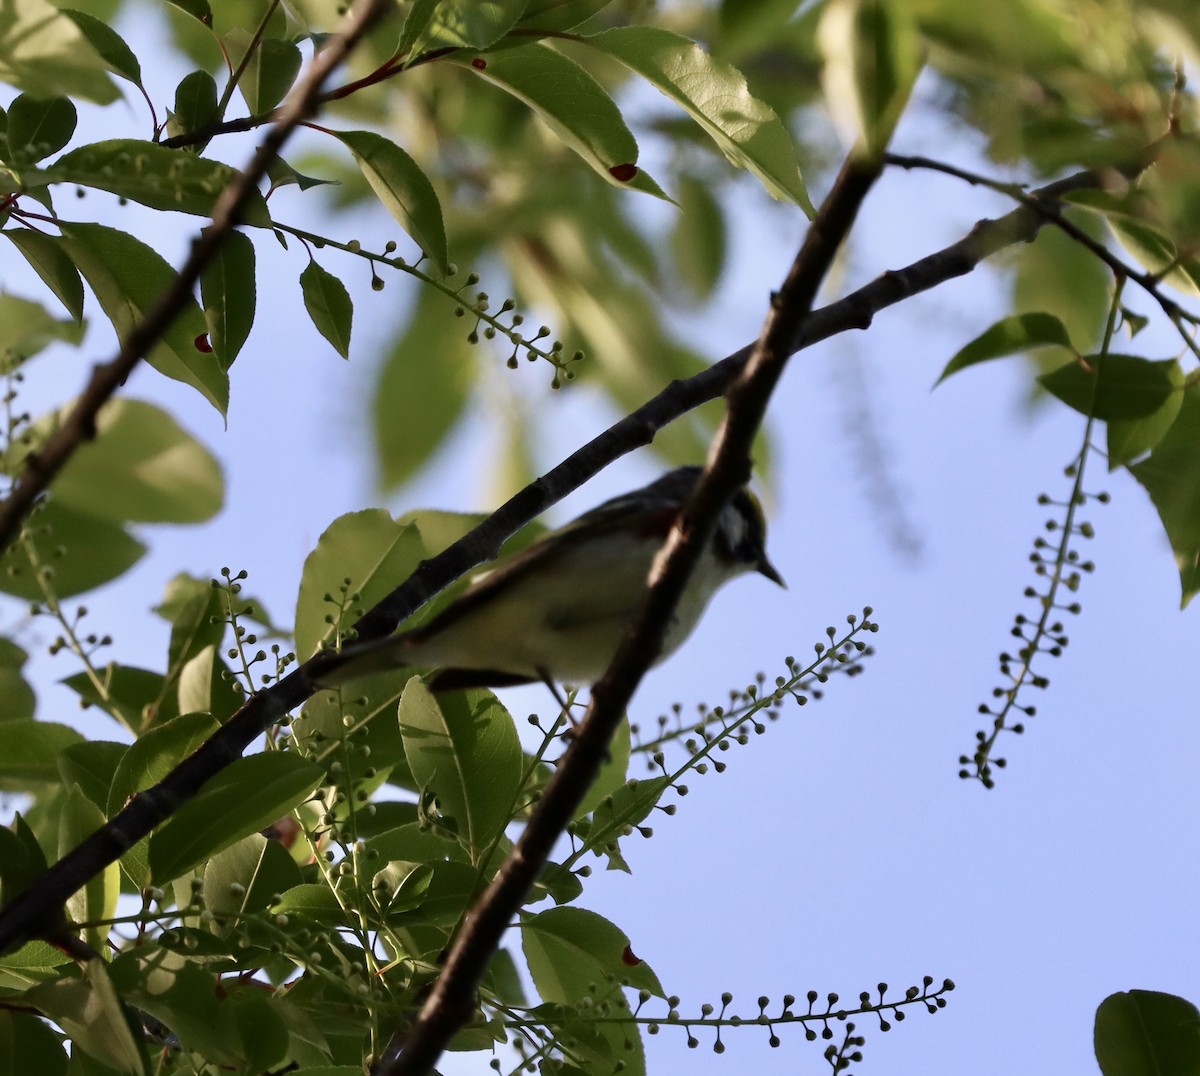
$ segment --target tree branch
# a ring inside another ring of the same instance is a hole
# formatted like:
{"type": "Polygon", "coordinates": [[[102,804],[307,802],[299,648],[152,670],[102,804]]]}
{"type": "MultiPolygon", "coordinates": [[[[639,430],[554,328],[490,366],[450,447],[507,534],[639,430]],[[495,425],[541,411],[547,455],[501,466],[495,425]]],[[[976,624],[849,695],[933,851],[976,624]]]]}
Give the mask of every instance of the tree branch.
{"type": "MultiPolygon", "coordinates": [[[[461,539],[425,563],[354,625],[360,638],[376,638],[386,634],[461,575],[495,555],[507,538],[619,457],[651,442],[658,429],[703,403],[720,396],[745,366],[752,348],[748,345],[688,380],[674,382],[647,403],[609,428],[519,493],[461,539]]],[[[301,667],[249,700],[222,728],[155,786],[138,794],[111,820],[76,847],[0,911],[0,954],[42,933],[68,897],[166,819],[211,777],[237,758],[253,740],[314,692],[307,665],[301,667]]],[[[1013,244],[1032,240],[1046,221],[1043,215],[1023,206],[998,219],[979,221],[963,239],[902,269],[887,272],[854,293],[809,314],[796,327],[787,349],[792,353],[847,330],[868,328],[877,312],[974,270],[982,260],[1013,244]]],[[[1101,185],[1100,175],[1089,171],[1060,180],[1034,192],[1039,198],[1054,199],[1069,191],[1101,185]]]]}
{"type": "Polygon", "coordinates": [[[426,1076],[455,1032],[470,1018],[478,985],[503,936],[602,765],[612,736],[641,680],[661,651],[663,638],[697,562],[711,538],[719,512],[751,472],[750,449],[772,393],[792,351],[792,343],[839,248],[883,165],[851,156],[811,225],[782,288],[772,298],[762,333],[726,394],[727,411],[711,447],[705,469],[652,567],[642,609],[602,679],[594,685],[583,723],[548,783],[516,845],[468,917],[423,1008],[407,1034],[395,1036],[374,1071],[375,1076],[426,1076]]]}
{"type": "Polygon", "coordinates": [[[212,221],[192,242],[190,254],[169,288],[129,334],[114,359],[96,367],[67,418],[37,453],[31,453],[9,496],[0,505],[0,550],[11,544],[31,507],[82,444],[95,438],[97,413],[126,380],[147,352],[168,329],[227,234],[239,223],[242,207],[295,128],[314,112],[323,83],[364,34],[391,7],[387,0],[360,0],[342,33],[335,36],[315,60],[308,73],[281,108],[279,122],[268,132],[248,165],[221,194],[214,208],[212,221]]]}

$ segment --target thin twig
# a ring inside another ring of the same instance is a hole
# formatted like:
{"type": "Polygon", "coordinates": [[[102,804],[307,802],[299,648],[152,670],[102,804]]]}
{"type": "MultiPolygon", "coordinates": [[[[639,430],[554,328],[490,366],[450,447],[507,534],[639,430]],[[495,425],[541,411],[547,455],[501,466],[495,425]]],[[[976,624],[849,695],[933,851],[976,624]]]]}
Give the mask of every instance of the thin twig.
{"type": "Polygon", "coordinates": [[[239,223],[241,210],[296,127],[314,113],[323,83],[370,27],[392,6],[387,0],[360,0],[342,33],[336,35],[314,61],[312,67],[282,107],[278,124],[270,129],[248,165],[220,195],[213,210],[212,221],[192,242],[190,254],[173,280],[144,318],[132,328],[115,358],[94,368],[87,384],[61,426],[47,440],[38,452],[29,454],[23,470],[6,499],[0,505],[0,550],[10,546],[32,506],[81,445],[95,437],[97,413],[126,381],[132,371],[172,324],[228,233],[239,223]]]}
{"type": "MultiPolygon", "coordinates": [[[[748,345],[693,377],[672,384],[513,497],[477,527],[436,556],[422,563],[414,573],[354,625],[360,639],[382,637],[461,575],[496,555],[506,539],[619,457],[650,442],[662,426],[719,395],[732,383],[749,359],[748,345]]],[[[206,781],[239,757],[255,738],[314,693],[308,666],[301,667],[251,698],[222,728],[155,786],[138,794],[112,819],[56,863],[0,911],[0,953],[11,950],[47,928],[66,899],[189,800],[206,781]]],[[[998,219],[979,221],[963,239],[900,270],[888,271],[857,291],[808,315],[798,326],[788,348],[793,353],[844,331],[868,328],[877,312],[974,270],[983,260],[1013,244],[1032,240],[1047,221],[1032,209],[1021,207],[998,219]]],[[[1101,184],[1097,173],[1082,172],[1042,188],[1037,194],[1046,199],[1101,184]]]]}

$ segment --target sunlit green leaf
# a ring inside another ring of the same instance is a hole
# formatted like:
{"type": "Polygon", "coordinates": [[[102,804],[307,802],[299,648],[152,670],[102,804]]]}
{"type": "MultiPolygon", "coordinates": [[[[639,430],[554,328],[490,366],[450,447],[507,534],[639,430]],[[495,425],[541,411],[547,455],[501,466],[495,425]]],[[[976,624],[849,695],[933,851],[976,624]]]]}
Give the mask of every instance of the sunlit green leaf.
{"type": "MultiPolygon", "coordinates": [[[[160,725],[143,734],[129,749],[115,772],[109,795],[108,815],[115,815],[134,794],[156,784],[214,733],[218,727],[210,716],[202,714],[188,714],[160,725]]],[[[148,855],[148,839],[143,839],[125,852],[120,859],[121,868],[137,888],[143,888],[151,878],[148,855]]]]}
{"type": "Polygon", "coordinates": [[[104,20],[86,12],[63,7],[62,12],[70,18],[107,65],[111,71],[141,88],[141,68],[136,56],[121,36],[104,20]]]}
{"type": "MultiPolygon", "coordinates": [[[[88,944],[98,951],[105,946],[110,927],[105,923],[115,915],[120,888],[120,867],[114,861],[90,876],[84,885],[67,899],[67,916],[73,922],[96,924],[86,930],[84,937],[88,944]]],[[[76,848],[85,839],[106,823],[106,816],[99,806],[86,797],[78,786],[73,786],[67,794],[59,820],[58,853],[60,858],[76,848]]]]}
{"type": "Polygon", "coordinates": [[[514,816],[522,768],[520,745],[511,716],[490,691],[480,690],[450,693],[437,700],[417,677],[407,683],[399,708],[399,719],[409,765],[422,790],[436,796],[441,814],[452,821],[459,839],[470,852],[473,861],[478,863],[514,816]]]}
{"type": "MultiPolygon", "coordinates": [[[[65,182],[107,191],[159,210],[176,211],[207,217],[211,216],[217,200],[239,174],[236,169],[219,161],[137,139],[113,139],[82,146],[63,155],[42,173],[47,182],[65,182]]],[[[241,207],[241,219],[247,224],[259,227],[271,227],[270,214],[262,195],[253,189],[241,207]]]]}
{"type": "Polygon", "coordinates": [[[422,289],[415,312],[407,319],[405,330],[392,345],[378,373],[373,403],[375,446],[381,486],[388,491],[404,483],[422,467],[452,433],[464,411],[473,385],[474,353],[461,320],[447,316],[448,309],[443,297],[429,289],[422,289]]]}
{"type": "MultiPolygon", "coordinates": [[[[57,319],[38,303],[0,292],[0,352],[20,361],[34,355],[56,340],[73,344],[81,343],[84,327],[75,321],[57,319]]],[[[9,234],[6,229],[2,234],[9,234]]]]}
{"type": "Polygon", "coordinates": [[[1055,315],[1039,312],[1031,312],[1003,318],[958,351],[946,365],[935,384],[939,384],[952,374],[978,363],[1023,352],[1045,346],[1058,346],[1069,349],[1071,342],[1065,326],[1055,315]]]}
{"type": "Polygon", "coordinates": [[[232,364],[246,340],[253,325],[256,306],[255,252],[252,241],[241,232],[231,231],[201,276],[201,295],[213,353],[227,370],[232,364]]]}
{"type": "Polygon", "coordinates": [[[1129,470],[1150,495],[1171,545],[1180,572],[1182,588],[1182,603],[1185,607],[1200,587],[1200,386],[1191,386],[1183,395],[1182,407],[1175,421],[1147,459],[1133,465],[1129,470]]]}
{"type": "Polygon", "coordinates": [[[37,572],[46,573],[58,598],[65,598],[92,589],[121,575],[140,559],[147,548],[119,525],[51,500],[40,508],[29,531],[30,540],[36,551],[37,563],[32,562],[25,544],[11,546],[0,560],[0,591],[33,601],[43,600],[45,595],[37,580],[37,572]]]}
{"type": "Polygon", "coordinates": [[[614,101],[598,82],[578,64],[543,44],[537,43],[479,56],[455,56],[453,60],[522,101],[550,127],[557,136],[608,182],[620,188],[631,188],[666,197],[648,173],[636,167],[639,147],[614,101]]]}
{"type": "Polygon", "coordinates": [[[337,132],[337,137],[349,148],[364,176],[389,212],[422,249],[442,274],[448,271],[448,249],[441,207],[435,191],[425,174],[407,153],[394,143],[376,133],[365,131],[337,132]]]}
{"type": "Polygon", "coordinates": [[[281,844],[254,833],[214,856],[204,869],[204,905],[217,916],[221,934],[230,935],[245,917],[261,913],[273,904],[276,897],[301,884],[302,876],[299,868],[281,844]]]}
{"type": "Polygon", "coordinates": [[[149,1076],[150,1070],[142,1049],[132,1031],[132,1020],[114,989],[103,960],[96,958],[87,963],[84,978],[64,978],[35,986],[25,994],[30,1004],[61,1027],[71,1037],[74,1047],[119,1073],[134,1076],[149,1076]]]}
{"type": "MultiPolygon", "coordinates": [[[[55,493],[60,504],[112,522],[151,522],[196,523],[210,519],[223,505],[224,483],[219,463],[203,446],[180,427],[169,414],[149,402],[121,397],[108,402],[97,414],[95,439],[86,452],[75,453],[56,480],[55,493]]],[[[30,450],[35,451],[69,415],[74,404],[68,404],[57,413],[43,418],[32,426],[30,450]]]]}
{"type": "Polygon", "coordinates": [[[609,5],[613,0],[529,0],[519,23],[521,28],[559,33],[574,29],[609,5]]]}
{"type": "Polygon", "coordinates": [[[905,0],[834,0],[825,7],[818,31],[818,40],[823,54],[825,94],[832,112],[860,149],[872,158],[884,152],[905,107],[921,66],[920,49],[915,21],[905,0]]]}
{"type": "Polygon", "coordinates": [[[307,798],[325,777],[324,769],[292,753],[268,751],[264,753],[238,759],[211,779],[158,830],[150,837],[149,858],[152,876],[160,884],[164,884],[243,838],[273,823],[307,798]]]}
{"type": "MultiPolygon", "coordinates": [[[[352,606],[364,612],[406,579],[426,555],[417,527],[397,524],[388,513],[381,510],[367,510],[341,516],[330,524],[305,562],[296,609],[295,637],[297,654],[302,661],[314,654],[321,642],[334,636],[340,600],[349,595],[358,595],[352,606]],[[335,624],[329,624],[326,616],[333,616],[335,624]]],[[[356,617],[342,617],[341,629],[347,629],[356,617]]]]}
{"type": "Polygon", "coordinates": [[[414,38],[411,46],[415,53],[447,46],[485,50],[510,30],[524,12],[529,0],[440,0],[435,9],[424,16],[424,31],[414,38]]]}
{"type": "MultiPolygon", "coordinates": [[[[65,247],[90,285],[121,340],[125,340],[134,327],[156,303],[175,278],[175,271],[156,251],[129,234],[95,223],[61,222],[65,247]]],[[[198,349],[195,342],[205,334],[207,326],[199,306],[191,299],[182,302],[174,320],[147,356],[147,361],[162,374],[195,387],[224,415],[228,405],[229,377],[215,357],[198,349]]]]}
{"type": "Polygon", "coordinates": [[[752,95],[741,72],[708,54],[694,41],[658,27],[639,26],[612,29],[586,38],[587,44],[600,49],[643,77],[688,113],[716,143],[732,164],[752,172],[774,197],[794,202],[811,216],[814,212],[799,171],[794,149],[786,127],[770,107],[752,95]]]}
{"type": "Polygon", "coordinates": [[[12,227],[0,230],[0,234],[9,239],[15,245],[38,275],[67,309],[76,322],[82,321],[84,298],[82,279],[72,260],[63,249],[57,237],[45,234],[29,228],[12,227]]]}
{"type": "Polygon", "coordinates": [[[0,20],[0,81],[40,97],[64,95],[78,96],[102,104],[116,100],[120,95],[108,76],[104,61],[73,21],[45,0],[5,0],[3,16],[0,20]]]}

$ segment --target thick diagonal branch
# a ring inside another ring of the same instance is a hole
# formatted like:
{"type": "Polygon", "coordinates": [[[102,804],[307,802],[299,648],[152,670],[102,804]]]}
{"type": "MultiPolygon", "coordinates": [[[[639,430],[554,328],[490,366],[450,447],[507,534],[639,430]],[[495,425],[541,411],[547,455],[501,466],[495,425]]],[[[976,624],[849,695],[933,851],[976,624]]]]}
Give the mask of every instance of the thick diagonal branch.
{"type": "Polygon", "coordinates": [[[665,633],[694,568],[712,534],[718,513],[750,473],[750,447],[765,415],[767,403],[793,349],[792,344],[822,282],[864,199],[879,173],[879,164],[850,159],[817,215],[781,289],[774,295],[760,336],[727,393],[727,409],[694,492],[677,521],[652,569],[645,604],[604,677],[594,685],[583,723],[538,802],[523,833],[456,938],[437,981],[410,1031],[394,1040],[375,1069],[376,1076],[426,1076],[455,1032],[472,1016],[476,989],[504,934],[599,771],[616,728],[644,674],[659,655],[665,633]]]}
{"type": "MultiPolygon", "coordinates": [[[[650,442],[659,428],[724,392],[745,365],[752,347],[748,345],[692,378],[675,382],[514,496],[468,534],[428,561],[355,624],[360,638],[377,638],[387,633],[461,575],[494,556],[507,538],[619,457],[650,442]]],[[[209,779],[237,758],[261,733],[314,691],[303,666],[253,698],[211,738],[153,788],[136,795],[123,810],[64,857],[0,912],[0,952],[5,952],[38,935],[50,916],[77,890],[165,820],[209,779]]],[[[800,322],[788,348],[792,353],[847,330],[868,328],[877,312],[974,270],[983,260],[1016,243],[1030,241],[1047,222],[1044,215],[1023,206],[998,219],[979,221],[963,239],[902,269],[887,272],[854,293],[811,313],[800,322]]],[[[1053,200],[1072,190],[1100,186],[1102,177],[1092,172],[1082,172],[1036,191],[1038,198],[1053,200]]]]}

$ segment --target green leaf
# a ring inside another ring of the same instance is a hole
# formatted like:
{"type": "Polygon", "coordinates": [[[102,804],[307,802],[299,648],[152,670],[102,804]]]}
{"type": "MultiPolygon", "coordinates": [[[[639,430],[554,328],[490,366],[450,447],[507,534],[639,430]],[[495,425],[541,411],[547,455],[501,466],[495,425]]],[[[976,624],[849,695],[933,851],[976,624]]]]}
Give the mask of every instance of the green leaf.
{"type": "Polygon", "coordinates": [[[166,682],[161,673],[131,666],[110,664],[100,670],[101,686],[97,686],[87,672],[80,672],[64,679],[62,683],[76,692],[82,701],[99,708],[137,734],[155,721],[166,721],[178,716],[178,710],[172,707],[166,696],[166,682]]]}
{"type": "Polygon", "coordinates": [[[1058,317],[1044,312],[1031,312],[1002,318],[957,352],[947,364],[935,383],[935,387],[951,375],[977,363],[1024,352],[1036,348],[1052,345],[1070,349],[1071,343],[1066,328],[1058,317]]]}
{"type": "Polygon", "coordinates": [[[57,765],[63,785],[68,788],[75,786],[103,813],[106,807],[114,775],[130,745],[113,741],[86,740],[62,748],[58,754],[57,765]]]}
{"type": "Polygon", "coordinates": [[[73,103],[65,97],[40,98],[24,94],[19,96],[9,105],[6,137],[9,149],[11,163],[20,166],[30,165],[61,150],[70,140],[76,128],[77,114],[73,103]]]}
{"type": "Polygon", "coordinates": [[[45,872],[48,866],[46,857],[33,832],[20,813],[16,812],[10,826],[0,827],[0,892],[6,904],[25,889],[45,872]]]}
{"type": "Polygon", "coordinates": [[[696,42],[666,30],[645,26],[614,28],[584,39],[586,43],[607,53],[649,82],[686,111],[713,140],[732,164],[754,174],[773,197],[797,204],[811,217],[815,212],[801,178],[792,141],[785,125],[768,105],[751,94],[741,71],[707,54],[696,42]]]}
{"type": "Polygon", "coordinates": [[[171,5],[205,24],[210,27],[212,23],[212,12],[207,0],[167,0],[171,5]]]}
{"type": "MultiPolygon", "coordinates": [[[[619,983],[646,990],[658,997],[666,996],[653,970],[633,953],[628,936],[612,923],[594,912],[572,907],[557,907],[526,919],[521,926],[523,950],[537,991],[546,1002],[567,1004],[604,1002],[613,1017],[628,1014],[628,1003],[619,983]]],[[[607,1071],[613,1061],[620,1058],[626,1072],[645,1072],[641,1041],[632,1037],[631,1025],[588,1020],[572,1021],[565,1021],[562,1031],[573,1052],[596,1064],[587,1071],[607,1071]]]]}
{"type": "Polygon", "coordinates": [[[57,237],[21,227],[4,228],[0,233],[15,245],[38,275],[67,309],[77,324],[82,321],[84,298],[82,279],[72,260],[63,249],[57,237]]]}
{"type": "Polygon", "coordinates": [[[0,1011],[0,1071],[6,1076],[18,1076],[22,1070],[44,1076],[65,1076],[69,1060],[60,1038],[42,1019],[30,1014],[0,1011]]]}
{"type": "MultiPolygon", "coordinates": [[[[303,662],[313,655],[323,641],[333,638],[336,628],[325,620],[338,612],[338,602],[345,580],[349,580],[348,593],[359,595],[354,607],[364,611],[379,601],[413,572],[426,554],[416,526],[397,524],[386,511],[366,510],[341,516],[330,524],[305,562],[296,607],[295,638],[297,655],[303,662]]],[[[354,618],[349,617],[340,626],[347,629],[354,618]]]]}
{"type": "MultiPolygon", "coordinates": [[[[75,923],[96,923],[84,932],[85,941],[95,950],[103,951],[110,928],[106,921],[115,916],[120,888],[120,867],[114,862],[108,864],[100,871],[91,875],[85,884],[66,900],[68,918],[75,923]]],[[[75,785],[67,792],[59,820],[58,853],[60,859],[75,848],[106,823],[105,813],[75,785]]]]}
{"type": "Polygon", "coordinates": [[[1106,421],[1144,419],[1160,411],[1172,396],[1182,394],[1183,373],[1175,360],[1151,361],[1130,354],[1084,355],[1077,360],[1038,378],[1039,384],[1078,412],[1106,421]]]}
{"type": "Polygon", "coordinates": [[[413,38],[410,46],[415,53],[448,46],[482,50],[491,46],[512,29],[524,12],[529,0],[442,0],[423,14],[424,31],[413,38]]]}
{"type": "Polygon", "coordinates": [[[826,100],[842,127],[849,131],[860,152],[873,159],[883,153],[904,110],[921,66],[920,47],[915,19],[905,2],[893,0],[834,0],[826,6],[816,35],[824,60],[823,78],[826,100]]]}
{"type": "MultiPolygon", "coordinates": [[[[294,44],[277,38],[265,37],[259,40],[237,84],[251,114],[262,114],[274,109],[283,99],[291,88],[301,67],[302,59],[300,51],[294,44]]],[[[240,62],[252,40],[251,32],[239,29],[228,33],[223,37],[235,63],[240,62]]]]}
{"type": "Polygon", "coordinates": [[[173,113],[169,120],[168,127],[169,134],[176,136],[200,131],[220,119],[216,84],[211,74],[203,69],[188,73],[179,83],[175,93],[173,113]]]}
{"type": "Polygon", "coordinates": [[[178,1036],[183,1049],[198,1054],[224,1069],[240,1069],[241,1039],[220,1008],[225,991],[212,971],[199,966],[200,944],[215,941],[210,933],[197,931],[185,936],[185,942],[194,941],[196,945],[178,952],[148,941],[127,949],[109,966],[114,983],[128,1003],[160,1020],[178,1036]]]}
{"type": "Polygon", "coordinates": [[[666,198],[649,174],[636,168],[638,145],[614,101],[599,83],[578,64],[543,44],[535,43],[485,55],[447,58],[503,89],[529,107],[568,146],[608,182],[623,189],[632,188],[666,198]]]}
{"type": "Polygon", "coordinates": [[[399,719],[408,763],[422,791],[435,795],[442,815],[453,822],[458,838],[476,864],[482,861],[493,841],[500,837],[515,813],[522,772],[522,753],[512,717],[489,690],[474,690],[445,694],[439,702],[416,676],[406,684],[399,708],[399,719]]]}
{"type": "Polygon", "coordinates": [[[353,305],[347,289],[339,279],[312,260],[301,274],[300,280],[305,306],[316,328],[343,358],[348,358],[353,314],[353,305]]]}
{"type": "MultiPolygon", "coordinates": [[[[184,431],[168,413],[148,402],[120,397],[105,404],[96,417],[96,438],[85,451],[74,454],[55,482],[55,492],[59,503],[97,518],[117,522],[199,523],[212,518],[223,506],[224,484],[219,463],[201,444],[184,431]]],[[[35,451],[70,414],[73,404],[33,424],[31,449],[35,451]]]]}
{"type": "Polygon", "coordinates": [[[35,694],[21,673],[28,657],[27,653],[10,639],[0,636],[0,726],[9,721],[30,719],[34,716],[36,704],[35,694]]]}
{"type": "Polygon", "coordinates": [[[432,456],[451,434],[465,410],[474,380],[474,350],[467,339],[463,321],[451,317],[442,296],[430,289],[421,289],[416,308],[379,369],[373,400],[373,422],[376,456],[382,489],[392,491],[412,477],[432,456]]]}
{"type": "Polygon", "coordinates": [[[1106,220],[1113,233],[1121,243],[1147,271],[1162,278],[1168,284],[1191,296],[1200,295],[1200,274],[1194,261],[1180,258],[1175,243],[1161,230],[1149,224],[1120,216],[1108,216],[1106,220]]]}
{"type": "Polygon", "coordinates": [[[231,231],[201,276],[201,296],[213,352],[226,371],[231,366],[245,342],[253,325],[256,305],[255,253],[252,241],[241,232],[231,231]]]}
{"type": "MultiPolygon", "coordinates": [[[[1111,302],[1111,277],[1108,270],[1091,252],[1057,228],[1049,227],[1041,230],[1033,243],[1024,245],[1016,252],[1016,274],[1014,284],[1014,307],[1019,313],[1034,312],[1055,315],[1066,328],[1071,344],[1071,351],[1054,348],[1038,355],[1044,372],[1079,353],[1095,350],[1102,338],[1111,302]]],[[[1088,218],[1069,214],[1069,219],[1088,225],[1092,223],[1088,218]]],[[[1100,229],[1087,227],[1089,234],[1100,229]]]]}
{"type": "Polygon", "coordinates": [[[120,96],[108,75],[102,58],[71,19],[45,0],[5,0],[3,17],[0,21],[0,81],[40,97],[64,95],[77,96],[102,104],[115,100],[120,96]]]}
{"type": "MultiPolygon", "coordinates": [[[[1160,408],[1150,414],[1140,418],[1110,421],[1107,425],[1108,465],[1110,472],[1120,466],[1129,464],[1151,450],[1162,440],[1177,418],[1183,403],[1183,391],[1171,393],[1160,408]]],[[[1179,387],[1183,387],[1185,377],[1178,371],[1179,387]]]]}
{"type": "Polygon", "coordinates": [[[259,915],[274,903],[276,897],[301,884],[302,878],[300,869],[282,845],[254,833],[214,856],[205,867],[203,888],[204,904],[217,918],[219,932],[224,936],[232,934],[245,917],[259,915]]]}
{"type": "Polygon", "coordinates": [[[150,838],[149,857],[152,875],[158,885],[170,881],[234,843],[276,821],[308,797],[325,777],[324,769],[292,753],[269,751],[238,759],[206,783],[195,797],[183,806],[150,838]]]}
{"type": "Polygon", "coordinates": [[[338,132],[335,136],[348,147],[364,176],[388,211],[433,262],[440,274],[447,274],[449,259],[447,241],[441,207],[434,188],[422,170],[404,150],[383,136],[367,131],[338,132]]]}
{"type": "Polygon", "coordinates": [[[11,359],[20,360],[33,356],[56,340],[78,345],[82,339],[84,327],[80,323],[54,318],[41,304],[0,292],[0,351],[11,359]]]}
{"type": "MultiPolygon", "coordinates": [[[[239,174],[232,166],[182,149],[170,149],[152,142],[135,139],[112,139],[81,146],[65,154],[42,172],[41,177],[45,182],[66,183],[107,191],[155,209],[210,217],[218,199],[239,174]]],[[[243,203],[240,217],[244,223],[258,227],[271,227],[270,214],[263,196],[255,188],[243,203]]]]}
{"type": "Polygon", "coordinates": [[[522,925],[522,941],[530,972],[541,997],[549,1002],[574,1003],[592,996],[597,986],[606,983],[620,983],[649,991],[656,996],[665,997],[662,985],[648,964],[632,957],[629,937],[609,920],[586,909],[559,907],[528,918],[522,925]]]}
{"type": "Polygon", "coordinates": [[[25,993],[28,1002],[62,1028],[72,1040],[73,1046],[120,1073],[132,1076],[149,1076],[150,1068],[132,1031],[132,1022],[114,988],[103,960],[96,958],[87,963],[84,979],[65,978],[40,984],[25,993]]]}
{"type": "Polygon", "coordinates": [[[1200,386],[1193,385],[1185,391],[1180,411],[1174,423],[1147,459],[1130,467],[1132,474],[1147,491],[1158,512],[1174,553],[1181,577],[1182,593],[1181,605],[1185,607],[1200,587],[1200,386]]]}
{"type": "Polygon", "coordinates": [[[180,573],[168,583],[162,603],[153,610],[172,625],[168,654],[168,669],[172,675],[177,675],[180,668],[198,653],[221,642],[225,634],[225,600],[222,593],[212,582],[180,573]]]}
{"type": "Polygon", "coordinates": [[[613,0],[529,0],[519,23],[520,28],[557,33],[572,30],[609,5],[613,0]]]}
{"type": "Polygon", "coordinates": [[[45,597],[36,575],[38,571],[49,573],[56,596],[62,599],[90,590],[121,575],[136,563],[146,551],[146,547],[117,524],[98,518],[51,500],[40,507],[35,519],[31,540],[38,550],[39,564],[35,569],[24,544],[11,546],[0,559],[0,591],[31,601],[42,601],[45,597]]]}
{"type": "MultiPolygon", "coordinates": [[[[129,234],[97,224],[61,222],[65,248],[87,280],[122,342],[155,304],[177,274],[156,251],[129,234]]],[[[193,299],[181,303],[179,312],[158,343],[148,352],[147,361],[162,374],[198,389],[224,417],[228,408],[229,377],[216,358],[197,349],[196,341],[207,332],[204,316],[193,299]]]]}
{"type": "Polygon", "coordinates": [[[670,244],[676,272],[689,291],[693,301],[710,300],[719,282],[727,257],[727,239],[724,214],[720,203],[709,184],[684,174],[679,178],[676,199],[680,208],[671,232],[670,244]]]}
{"type": "Polygon", "coordinates": [[[295,184],[303,191],[322,185],[339,185],[339,181],[314,177],[302,174],[281,157],[277,156],[272,162],[268,169],[272,190],[277,188],[295,184]]]}
{"type": "Polygon", "coordinates": [[[220,656],[215,645],[210,645],[194,655],[183,665],[178,678],[178,707],[181,712],[206,712],[222,724],[245,703],[245,696],[239,691],[228,666],[220,656]]]}
{"type": "Polygon", "coordinates": [[[140,65],[135,55],[121,36],[100,18],[82,11],[63,8],[62,13],[70,18],[112,72],[141,88],[142,86],[140,65]]]}
{"type": "Polygon", "coordinates": [[[1094,1028],[1094,1050],[1101,1072],[1106,1076],[1195,1076],[1200,1073],[1200,1011],[1190,1002],[1180,997],[1155,991],[1133,990],[1108,996],[1097,1009],[1094,1028]]]}
{"type": "MultiPolygon", "coordinates": [[[[152,728],[132,744],[115,772],[109,794],[107,814],[111,817],[120,811],[131,796],[158,783],[215,732],[218,727],[210,716],[202,714],[188,714],[152,728]]],[[[142,839],[122,855],[120,865],[135,887],[140,889],[149,883],[151,876],[148,854],[149,840],[142,839]]]]}
{"type": "Polygon", "coordinates": [[[617,727],[610,744],[608,752],[595,781],[585,794],[574,817],[582,818],[596,810],[609,796],[614,794],[626,785],[631,749],[631,734],[628,720],[622,720],[617,727]]]}

